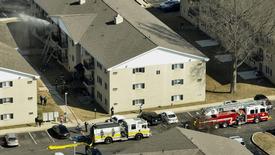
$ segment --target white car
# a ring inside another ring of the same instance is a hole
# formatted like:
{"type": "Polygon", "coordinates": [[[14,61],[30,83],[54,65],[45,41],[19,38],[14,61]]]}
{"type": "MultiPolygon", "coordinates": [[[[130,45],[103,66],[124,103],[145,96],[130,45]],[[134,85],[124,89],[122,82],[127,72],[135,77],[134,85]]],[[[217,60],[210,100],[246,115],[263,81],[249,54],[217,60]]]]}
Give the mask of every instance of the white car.
{"type": "Polygon", "coordinates": [[[125,120],[125,117],[122,115],[113,115],[112,117],[111,115],[111,120],[110,118],[111,122],[120,123],[124,120],[125,120]]]}
{"type": "Polygon", "coordinates": [[[5,139],[7,146],[18,146],[19,144],[18,138],[16,134],[14,133],[10,133],[5,135],[5,139]]]}
{"type": "Polygon", "coordinates": [[[163,121],[167,122],[168,124],[177,123],[178,123],[178,119],[175,113],[171,111],[165,111],[167,112],[162,112],[161,114],[163,121]]]}
{"type": "Polygon", "coordinates": [[[242,138],[239,136],[233,136],[229,137],[229,138],[237,141],[244,146],[245,146],[245,144],[243,138],[242,138]]]}

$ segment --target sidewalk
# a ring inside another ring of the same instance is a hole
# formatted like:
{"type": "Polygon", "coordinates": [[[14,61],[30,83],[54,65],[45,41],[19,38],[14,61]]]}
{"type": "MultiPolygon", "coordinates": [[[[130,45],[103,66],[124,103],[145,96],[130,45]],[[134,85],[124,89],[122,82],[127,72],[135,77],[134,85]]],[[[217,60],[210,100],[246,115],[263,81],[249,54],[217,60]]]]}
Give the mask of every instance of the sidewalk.
{"type": "MultiPolygon", "coordinates": [[[[7,133],[19,133],[26,132],[39,131],[46,130],[52,127],[54,125],[59,123],[57,122],[47,122],[41,125],[43,126],[40,127],[31,127],[17,128],[0,130],[0,135],[3,135],[7,133]]],[[[160,113],[164,111],[172,111],[176,113],[184,112],[189,111],[198,110],[205,107],[213,106],[222,104],[222,102],[215,102],[217,103],[213,103],[201,105],[192,106],[176,108],[167,109],[163,110],[158,110],[154,112],[160,113]]],[[[83,128],[85,123],[79,120],[78,121],[73,121],[66,123],[64,123],[65,126],[70,127],[76,127],[79,122],[83,128]]],[[[109,118],[110,117],[104,117],[100,118],[87,121],[90,124],[101,122],[103,122],[109,118]]],[[[125,114],[127,115],[123,115],[127,118],[134,118],[139,114],[125,114]]],[[[266,96],[271,100],[275,100],[275,95],[273,96],[266,96]]],[[[252,98],[246,98],[248,99],[237,100],[240,101],[245,101],[252,100],[252,98]]],[[[67,107],[61,105],[62,110],[67,107]]],[[[71,110],[67,110],[70,111],[70,115],[74,115],[71,110]]],[[[75,116],[70,116],[73,117],[75,116]]],[[[71,119],[74,120],[76,119],[71,119]]]]}

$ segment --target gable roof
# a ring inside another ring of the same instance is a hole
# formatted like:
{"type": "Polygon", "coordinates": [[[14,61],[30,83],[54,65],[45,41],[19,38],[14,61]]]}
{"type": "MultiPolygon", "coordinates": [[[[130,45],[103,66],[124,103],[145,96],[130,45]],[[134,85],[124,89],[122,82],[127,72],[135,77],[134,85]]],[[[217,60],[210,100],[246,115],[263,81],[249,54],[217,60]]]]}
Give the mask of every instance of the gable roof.
{"type": "Polygon", "coordinates": [[[79,42],[83,35],[86,31],[95,17],[96,17],[96,14],[71,14],[67,15],[54,15],[50,16],[52,19],[57,18],[61,20],[59,21],[55,21],[58,25],[58,22],[62,22],[62,25],[63,23],[65,27],[64,27],[63,31],[74,40],[75,44],[79,42]]]}
{"type": "Polygon", "coordinates": [[[10,33],[9,29],[6,24],[1,24],[0,22],[0,35],[1,33],[0,42],[0,67],[24,73],[30,74],[36,76],[38,76],[37,72],[32,68],[29,64],[19,53],[15,48],[17,48],[17,46],[11,34],[10,33]]]}
{"type": "MultiPolygon", "coordinates": [[[[109,68],[121,63],[159,46],[167,48],[184,53],[197,56],[203,59],[207,58],[199,51],[159,20],[146,10],[138,5],[136,2],[129,0],[92,0],[86,1],[86,3],[82,5],[70,5],[74,1],[66,0],[34,0],[41,7],[50,15],[54,15],[59,14],[59,15],[82,14],[96,14],[96,16],[88,27],[79,42],[87,51],[107,68],[109,68]],[[123,22],[117,25],[113,24],[114,17],[119,13],[124,18],[123,22]]],[[[70,20],[70,22],[78,22],[78,20],[70,20]]]]}
{"type": "Polygon", "coordinates": [[[147,37],[153,42],[157,45],[163,47],[181,52],[199,56],[202,57],[207,57],[195,48],[174,31],[148,11],[138,5],[135,1],[129,0],[104,0],[105,3],[109,5],[112,9],[119,13],[120,15],[126,19],[139,31],[147,37]]]}

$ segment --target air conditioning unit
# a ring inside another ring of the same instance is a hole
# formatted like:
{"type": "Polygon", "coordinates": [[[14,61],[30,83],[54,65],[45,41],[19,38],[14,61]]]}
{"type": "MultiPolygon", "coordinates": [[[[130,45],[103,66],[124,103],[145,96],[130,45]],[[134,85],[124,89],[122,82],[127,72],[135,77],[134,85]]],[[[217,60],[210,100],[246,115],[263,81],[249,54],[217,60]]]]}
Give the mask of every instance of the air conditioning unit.
{"type": "Polygon", "coordinates": [[[86,3],[86,0],[79,0],[79,4],[81,5],[86,3]]]}
{"type": "Polygon", "coordinates": [[[114,17],[114,22],[116,25],[122,23],[123,21],[123,17],[118,14],[116,14],[118,15],[114,17]]]}

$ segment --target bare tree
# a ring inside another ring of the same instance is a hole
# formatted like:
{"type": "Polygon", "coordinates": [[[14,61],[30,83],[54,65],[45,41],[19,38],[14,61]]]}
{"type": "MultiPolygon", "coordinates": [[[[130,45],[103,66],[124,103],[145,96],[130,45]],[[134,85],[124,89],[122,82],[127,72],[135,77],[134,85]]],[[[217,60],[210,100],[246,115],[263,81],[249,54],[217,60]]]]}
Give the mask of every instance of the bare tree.
{"type": "Polygon", "coordinates": [[[200,17],[202,22],[203,20],[207,26],[208,30],[212,31],[215,36],[214,37],[219,40],[226,50],[232,54],[232,71],[232,76],[230,90],[231,93],[235,93],[237,90],[237,77],[238,69],[253,53],[254,55],[259,48],[256,40],[260,36],[264,38],[267,37],[271,37],[273,34],[275,25],[274,22],[274,9],[275,2],[272,0],[209,0],[201,2],[201,11],[208,12],[208,15],[200,17]]]}

